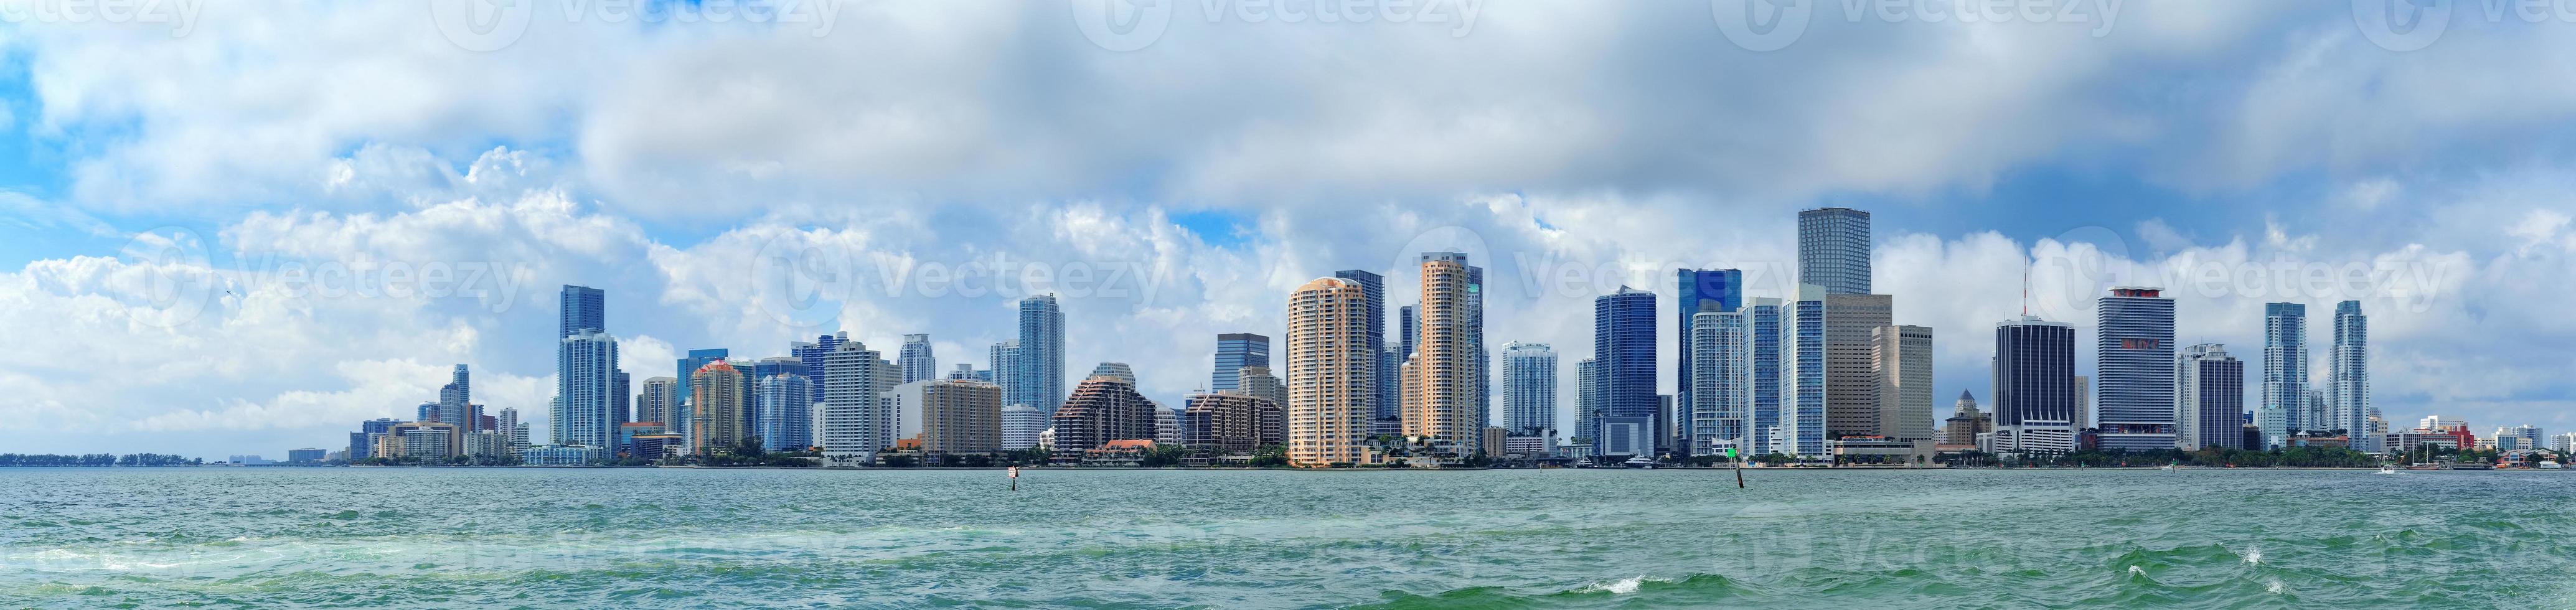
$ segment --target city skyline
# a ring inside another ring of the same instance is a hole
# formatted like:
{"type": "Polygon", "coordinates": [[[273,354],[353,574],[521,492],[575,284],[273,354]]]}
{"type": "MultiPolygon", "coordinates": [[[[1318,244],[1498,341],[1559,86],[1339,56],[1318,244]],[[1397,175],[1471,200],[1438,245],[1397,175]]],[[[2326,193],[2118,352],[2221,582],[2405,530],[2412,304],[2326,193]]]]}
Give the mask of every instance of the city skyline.
{"type": "MultiPolygon", "coordinates": [[[[2315,372],[2329,368],[2333,306],[2358,299],[2372,322],[2370,405],[2395,421],[2433,412],[2567,429],[2576,383],[2552,350],[2576,337],[2541,306],[2576,258],[2576,224],[2558,198],[2576,162],[2521,135],[2576,122],[2563,99],[2475,88],[2434,101],[2407,94],[2519,68],[2490,61],[2497,45],[2556,44],[2546,28],[2452,27],[2436,46],[2397,54],[2358,34],[2350,6],[2134,6],[2107,38],[2059,38],[2051,28],[1995,27],[2002,65],[1946,36],[1851,36],[1855,31],[1958,33],[1956,24],[1829,24],[1779,52],[1752,53],[1713,26],[1706,6],[1605,6],[1576,19],[1543,7],[1494,5],[1465,37],[1398,27],[1240,24],[1251,41],[1218,46],[1184,28],[1132,52],[1104,53],[1061,4],[905,7],[910,20],[844,19],[828,37],[797,28],[706,26],[701,38],[603,24],[558,28],[494,52],[460,50],[407,6],[208,13],[188,37],[81,36],[118,23],[35,29],[0,94],[0,285],[25,298],[0,304],[0,327],[14,328],[0,447],[23,451],[178,451],[207,456],[323,445],[352,421],[411,415],[458,362],[475,368],[475,401],[525,414],[542,436],[555,383],[546,329],[556,285],[596,286],[615,296],[604,314],[631,378],[659,377],[690,349],[724,347],[769,357],[781,344],[844,331],[894,359],[906,334],[929,333],[943,361],[976,361],[1018,334],[1006,318],[1022,282],[999,294],[971,265],[1044,266],[1066,314],[1066,378],[1104,360],[1134,364],[1144,393],[1169,406],[1206,381],[1207,337],[1235,331],[1280,336],[1276,300],[1308,279],[1348,269],[1383,275],[1387,311],[1409,304],[1421,251],[1465,251],[1486,270],[1483,344],[1548,343],[1572,361],[1592,353],[1584,308],[1622,284],[1666,292],[1676,269],[1742,269],[1748,297],[1793,298],[1798,210],[1838,207],[1870,211],[1871,291],[1899,297],[1892,322],[1968,338],[2021,310],[2027,274],[2034,314],[2083,323],[2106,285],[2157,285],[2178,295],[2177,344],[2222,343],[2257,370],[2263,303],[2305,304],[2315,372]],[[780,92],[777,108],[725,114],[713,89],[650,71],[708,56],[702,44],[774,44],[800,59],[732,76],[780,92]],[[984,44],[959,72],[907,72],[863,60],[949,45],[961,28],[1000,23],[1041,24],[984,44]],[[335,16],[353,38],[403,43],[325,53],[245,32],[302,30],[335,16]],[[1633,79],[1543,57],[1639,57],[1679,79],[1633,79]],[[1165,70],[1179,56],[1255,66],[1183,90],[1165,70]],[[364,74],[385,66],[414,93],[394,104],[368,79],[277,79],[292,70],[364,74]],[[1308,55],[1377,96],[1348,95],[1270,57],[1308,55]],[[2312,270],[2329,279],[2358,264],[2362,288],[2279,288],[2312,270]],[[611,70],[575,65],[564,44],[640,58],[611,70]],[[1939,102],[1944,121],[1868,100],[1939,102]],[[401,272],[356,290],[346,272],[401,272]],[[1250,99],[1201,91],[1266,91],[1276,82],[1300,84],[1250,99]],[[184,280],[157,294],[140,281],[155,274],[184,280]],[[816,71],[856,76],[835,86],[810,83],[816,71]],[[786,253],[815,255],[798,269],[774,265],[786,253]],[[1068,74],[1066,81],[1025,82],[1020,73],[1068,74]],[[1862,57],[1930,57],[1891,67],[1862,57]],[[154,370],[139,380],[97,370],[154,370]]],[[[1935,397],[1987,391],[1979,340],[1935,343],[1935,397]]],[[[1678,307],[1658,319],[1659,393],[1678,369],[1678,307]]],[[[1574,363],[1560,363],[1559,405],[1572,405],[1574,363]]]]}

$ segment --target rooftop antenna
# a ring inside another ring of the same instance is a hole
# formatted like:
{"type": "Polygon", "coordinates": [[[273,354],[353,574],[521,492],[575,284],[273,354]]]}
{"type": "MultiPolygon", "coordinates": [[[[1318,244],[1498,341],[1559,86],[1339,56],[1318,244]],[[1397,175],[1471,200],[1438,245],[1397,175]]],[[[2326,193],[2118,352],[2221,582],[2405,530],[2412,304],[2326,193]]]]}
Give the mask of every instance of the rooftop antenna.
{"type": "Polygon", "coordinates": [[[2022,314],[2026,319],[2028,316],[2028,302],[2030,282],[2030,273],[2029,266],[2026,260],[2023,271],[2024,271],[2022,298],[2022,314]]]}

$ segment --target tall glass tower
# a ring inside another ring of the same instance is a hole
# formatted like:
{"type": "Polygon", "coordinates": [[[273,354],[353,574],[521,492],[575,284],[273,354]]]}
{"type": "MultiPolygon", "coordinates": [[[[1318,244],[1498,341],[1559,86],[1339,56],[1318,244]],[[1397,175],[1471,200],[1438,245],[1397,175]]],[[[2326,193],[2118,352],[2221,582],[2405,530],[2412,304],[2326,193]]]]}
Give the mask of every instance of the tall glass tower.
{"type": "Polygon", "coordinates": [[[2297,303],[2267,303],[2266,308],[2261,400],[2256,419],[2267,447],[2251,447],[2247,449],[2261,449],[2284,446],[2291,435],[2313,426],[2307,420],[2308,351],[2306,345],[2306,305],[2297,303]]]}
{"type": "Polygon", "coordinates": [[[557,372],[557,392],[549,422],[554,444],[609,448],[615,438],[614,403],[617,392],[618,344],[613,337],[597,329],[584,328],[575,334],[561,339],[558,345],[557,372]]]}
{"type": "Polygon", "coordinates": [[[1828,293],[1822,286],[1802,283],[1796,300],[1782,311],[1783,369],[1781,444],[1788,454],[1805,459],[1827,458],[1827,331],[1826,318],[1828,293]]]}
{"type": "Polygon", "coordinates": [[[2330,398],[2337,427],[2346,430],[2354,449],[2364,451],[2379,451],[2376,440],[2370,436],[2369,418],[2375,413],[2370,401],[2367,356],[2367,317],[2363,314],[2360,302],[2348,300],[2337,304],[2332,350],[2330,398]]]}
{"type": "Polygon", "coordinates": [[[1685,352],[1692,364],[1690,402],[1676,401],[1689,411],[1689,451],[1696,455],[1720,454],[1726,448],[1749,444],[1751,438],[1748,429],[1752,388],[1750,341],[1752,337],[1747,311],[1739,310],[1719,312],[1704,312],[1696,314],[1685,352]]]}
{"type": "Polygon", "coordinates": [[[1602,428],[1594,442],[1595,455],[1651,455],[1655,440],[1668,436],[1655,426],[1661,401],[1656,387],[1657,341],[1655,330],[1656,298],[1652,292],[1623,286],[1618,292],[1596,298],[1594,326],[1594,391],[1598,394],[1602,428]],[[1627,431],[1642,433],[1641,438],[1627,431]]]}
{"type": "Polygon", "coordinates": [[[2174,299],[2162,297],[2158,288],[2116,287],[2110,295],[2097,299],[2097,341],[2096,374],[2092,377],[2099,447],[2107,451],[2146,451],[2176,449],[2176,382],[2173,365],[2176,360],[2174,299]]]}
{"type": "Polygon", "coordinates": [[[1799,283],[1822,286],[1828,294],[1871,294],[1871,216],[1868,212],[1845,208],[1821,208],[1799,212],[1799,283]]]}
{"type": "Polygon", "coordinates": [[[1239,389],[1240,370],[1249,367],[1270,367],[1270,337],[1249,333],[1225,333],[1218,336],[1211,383],[1208,387],[1212,392],[1239,389]]]}
{"type": "Polygon", "coordinates": [[[604,331],[604,291],[594,288],[570,285],[566,285],[561,288],[559,311],[559,338],[569,337],[585,329],[604,331]]]}
{"type": "Polygon", "coordinates": [[[1004,384],[1014,395],[1006,399],[1009,404],[1029,404],[1051,413],[1066,399],[1064,380],[1064,319],[1055,294],[1029,296],[1018,302],[1018,342],[1012,367],[1013,383],[1004,384]]]}
{"type": "Polygon", "coordinates": [[[1692,349],[1696,314],[1714,312],[1735,313],[1742,307],[1742,274],[1740,270],[1730,269],[1707,270],[1681,269],[1677,273],[1675,344],[1677,348],[1675,403],[1687,407],[1696,404],[1691,395],[1695,389],[1693,360],[1697,353],[1692,349]]]}
{"type": "Polygon", "coordinates": [[[1743,309],[1747,326],[1749,362],[1747,366],[1751,393],[1748,454],[1768,454],[1774,442],[1774,431],[1784,424],[1781,419],[1784,362],[1783,307],[1780,299],[1756,298],[1750,300],[1743,309]]]}
{"type": "Polygon", "coordinates": [[[1556,442],[1553,432],[1558,427],[1557,398],[1557,355],[1548,344],[1515,342],[1504,345],[1500,366],[1505,425],[1512,436],[1548,436],[1550,443],[1556,442]]]}

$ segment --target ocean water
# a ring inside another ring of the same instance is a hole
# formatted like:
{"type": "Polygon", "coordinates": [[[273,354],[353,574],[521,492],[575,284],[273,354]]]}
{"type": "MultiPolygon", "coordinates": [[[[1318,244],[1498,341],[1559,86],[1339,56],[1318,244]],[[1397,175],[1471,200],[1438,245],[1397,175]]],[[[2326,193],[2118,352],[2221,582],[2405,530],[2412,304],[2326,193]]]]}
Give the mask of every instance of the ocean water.
{"type": "Polygon", "coordinates": [[[2184,607],[2188,608],[2565,607],[2576,605],[2576,474],[2221,470],[1749,472],[1745,491],[1724,471],[1271,472],[1267,471],[1027,471],[1015,493],[999,471],[917,471],[176,468],[170,469],[0,469],[0,607],[513,608],[783,608],[872,607],[1137,608],[2184,607]]]}

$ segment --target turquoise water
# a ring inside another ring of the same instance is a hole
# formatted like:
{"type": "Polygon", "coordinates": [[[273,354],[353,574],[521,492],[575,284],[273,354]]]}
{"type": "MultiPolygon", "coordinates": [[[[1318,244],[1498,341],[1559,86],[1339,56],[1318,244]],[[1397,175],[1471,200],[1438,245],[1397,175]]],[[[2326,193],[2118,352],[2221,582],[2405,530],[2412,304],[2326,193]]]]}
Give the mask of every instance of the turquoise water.
{"type": "Polygon", "coordinates": [[[794,607],[1260,608],[2037,607],[2570,607],[2575,604],[2576,474],[2292,471],[2056,471],[1752,472],[1745,491],[1724,471],[1335,472],[1161,471],[1028,472],[1014,493],[998,471],[903,471],[181,468],[177,469],[0,469],[0,607],[461,607],[536,608],[794,607]]]}

